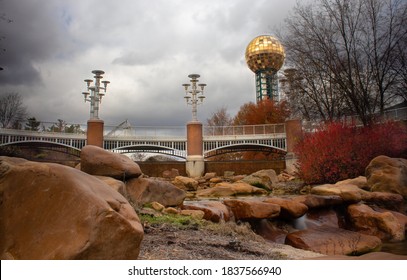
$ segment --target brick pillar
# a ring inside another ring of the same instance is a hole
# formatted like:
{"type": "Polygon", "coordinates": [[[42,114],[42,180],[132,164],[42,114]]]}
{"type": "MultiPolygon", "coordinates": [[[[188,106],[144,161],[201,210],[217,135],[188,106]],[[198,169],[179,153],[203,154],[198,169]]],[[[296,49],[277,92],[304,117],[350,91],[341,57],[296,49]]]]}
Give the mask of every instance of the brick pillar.
{"type": "Polygon", "coordinates": [[[91,119],[93,120],[88,120],[87,125],[87,145],[92,145],[97,146],[103,148],[103,144],[104,136],[103,138],[104,128],[104,122],[103,120],[95,119],[91,119]]]}
{"type": "Polygon", "coordinates": [[[297,159],[294,152],[294,148],[297,143],[302,139],[302,125],[301,120],[288,120],[285,122],[286,140],[287,153],[286,158],[286,170],[290,173],[292,173],[296,171],[296,169],[295,165],[297,161],[297,159]]]}
{"type": "Polygon", "coordinates": [[[285,128],[287,140],[286,144],[287,146],[287,152],[289,153],[293,153],[294,147],[298,142],[298,141],[302,139],[302,127],[301,120],[287,120],[285,123],[285,128]]]}
{"type": "Polygon", "coordinates": [[[198,121],[193,121],[188,123],[187,124],[187,149],[186,168],[186,172],[189,177],[201,177],[204,172],[204,168],[203,145],[203,136],[202,123],[198,121]]]}

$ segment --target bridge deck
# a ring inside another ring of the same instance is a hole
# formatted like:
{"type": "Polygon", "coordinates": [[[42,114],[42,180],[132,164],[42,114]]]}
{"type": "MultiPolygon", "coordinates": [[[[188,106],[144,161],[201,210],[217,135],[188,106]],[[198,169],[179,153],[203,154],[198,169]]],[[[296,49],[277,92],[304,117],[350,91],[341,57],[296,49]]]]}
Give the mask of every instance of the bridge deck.
{"type": "MultiPolygon", "coordinates": [[[[286,142],[285,127],[283,123],[276,125],[233,126],[217,127],[204,127],[204,153],[212,154],[216,151],[221,149],[231,151],[262,149],[276,149],[282,151],[286,151],[286,142]]],[[[185,158],[186,156],[187,143],[186,136],[179,133],[181,127],[165,127],[161,129],[162,134],[156,129],[148,134],[146,127],[139,128],[135,127],[134,131],[142,134],[138,135],[114,136],[116,135],[105,136],[104,143],[104,149],[123,153],[140,152],[144,152],[163,153],[185,158]],[[175,128],[178,133],[173,133],[175,128]]],[[[41,142],[45,145],[50,144],[55,144],[79,150],[86,145],[86,136],[83,132],[79,134],[75,133],[66,133],[42,131],[42,132],[23,130],[0,129],[0,146],[25,143],[41,142]]]]}

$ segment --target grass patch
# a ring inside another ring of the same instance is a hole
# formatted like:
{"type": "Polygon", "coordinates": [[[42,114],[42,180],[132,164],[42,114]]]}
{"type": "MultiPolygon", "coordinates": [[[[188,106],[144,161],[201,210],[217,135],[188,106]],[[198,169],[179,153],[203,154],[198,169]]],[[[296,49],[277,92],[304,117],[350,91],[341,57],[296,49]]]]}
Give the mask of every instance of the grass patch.
{"type": "Polygon", "coordinates": [[[248,240],[257,241],[261,242],[265,240],[255,233],[253,231],[249,223],[245,222],[240,222],[236,223],[232,221],[226,222],[222,221],[219,223],[210,223],[206,224],[205,228],[210,231],[216,234],[224,236],[229,236],[234,238],[239,237],[240,239],[250,241],[248,240]]]}
{"type": "Polygon", "coordinates": [[[154,215],[146,214],[138,214],[140,219],[142,223],[146,223],[151,226],[163,225],[164,224],[170,225],[180,229],[198,229],[204,225],[207,222],[203,220],[198,220],[193,218],[189,216],[170,214],[154,215]]]}

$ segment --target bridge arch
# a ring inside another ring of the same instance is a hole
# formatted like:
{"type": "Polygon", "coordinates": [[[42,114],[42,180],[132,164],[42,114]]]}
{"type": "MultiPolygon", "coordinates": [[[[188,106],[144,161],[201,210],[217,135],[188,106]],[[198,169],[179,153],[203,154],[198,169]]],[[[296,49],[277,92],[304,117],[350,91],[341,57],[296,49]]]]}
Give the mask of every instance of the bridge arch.
{"type": "Polygon", "coordinates": [[[40,140],[27,140],[25,141],[19,141],[6,143],[2,143],[1,142],[0,147],[18,147],[27,150],[41,149],[46,150],[60,152],[80,158],[81,149],[66,144],[48,141],[40,140]]]}
{"type": "Polygon", "coordinates": [[[152,153],[168,155],[180,158],[185,159],[186,157],[185,151],[175,149],[164,146],[149,144],[140,144],[136,145],[133,145],[123,146],[112,149],[111,150],[112,152],[121,153],[130,153],[139,152],[152,153]]]}
{"type": "Polygon", "coordinates": [[[203,157],[208,158],[223,154],[231,153],[236,152],[245,152],[249,151],[260,152],[266,152],[275,153],[283,155],[286,155],[287,151],[281,148],[263,144],[249,143],[244,143],[240,144],[235,144],[227,145],[210,150],[206,151],[205,152],[203,157]]]}

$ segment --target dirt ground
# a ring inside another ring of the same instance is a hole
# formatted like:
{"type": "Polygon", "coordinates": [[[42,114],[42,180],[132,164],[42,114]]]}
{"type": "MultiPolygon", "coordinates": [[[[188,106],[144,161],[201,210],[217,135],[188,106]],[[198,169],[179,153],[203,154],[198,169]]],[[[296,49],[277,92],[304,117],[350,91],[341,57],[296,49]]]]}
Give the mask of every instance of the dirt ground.
{"type": "Polygon", "coordinates": [[[277,260],[300,259],[319,257],[324,255],[312,252],[296,249],[290,246],[268,242],[261,237],[252,232],[250,228],[246,225],[237,225],[233,223],[225,223],[220,225],[206,226],[190,225],[184,228],[180,228],[171,224],[144,224],[144,229],[145,233],[140,252],[139,259],[144,260],[277,260]]]}

